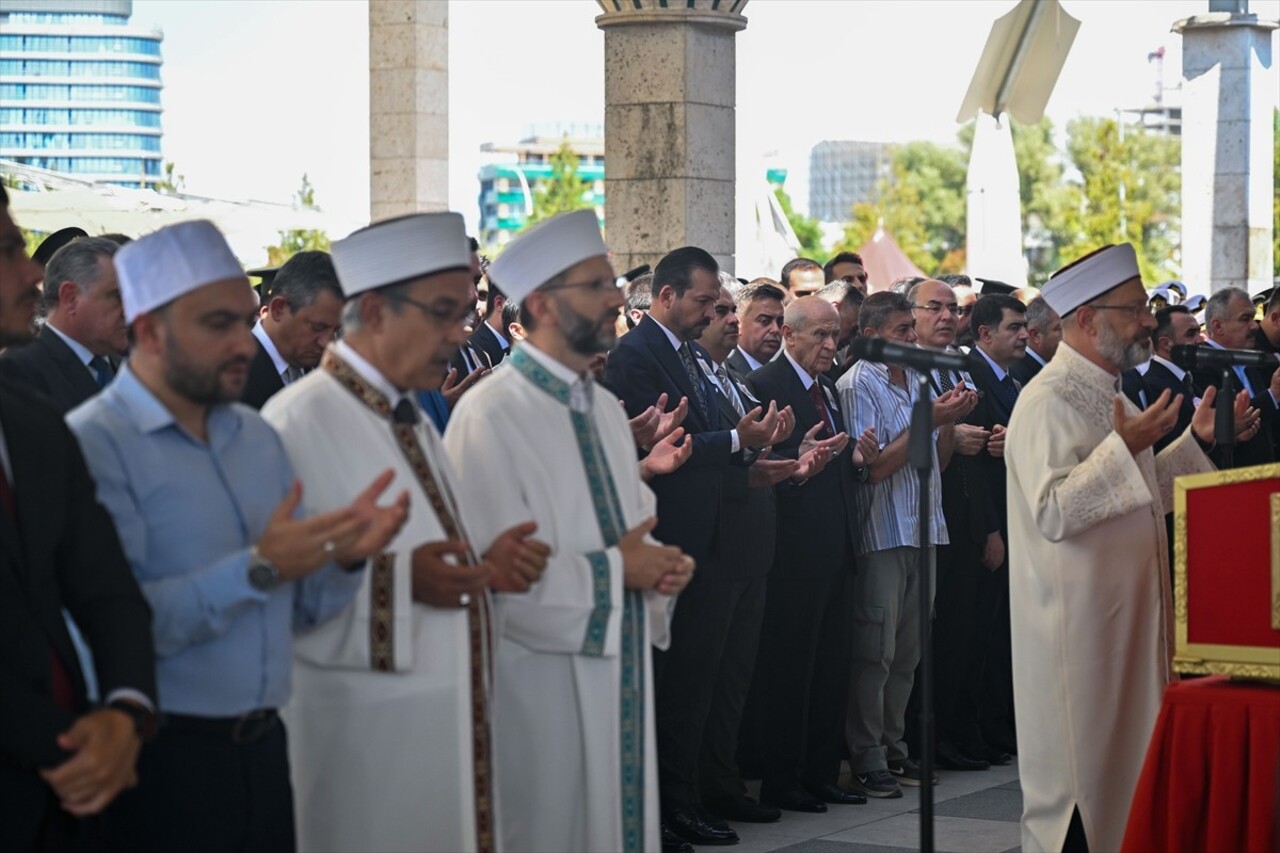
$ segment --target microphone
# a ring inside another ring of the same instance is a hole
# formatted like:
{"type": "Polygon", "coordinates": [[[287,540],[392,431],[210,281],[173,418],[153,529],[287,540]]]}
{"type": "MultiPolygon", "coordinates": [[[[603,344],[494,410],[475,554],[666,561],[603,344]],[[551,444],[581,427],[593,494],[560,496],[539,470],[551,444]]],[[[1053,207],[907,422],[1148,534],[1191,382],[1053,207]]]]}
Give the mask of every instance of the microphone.
{"type": "Polygon", "coordinates": [[[876,337],[859,336],[854,339],[851,345],[851,351],[854,357],[867,361],[900,365],[926,372],[936,369],[953,370],[967,370],[968,362],[966,356],[961,353],[952,353],[934,349],[895,343],[876,337]]]}
{"type": "Polygon", "coordinates": [[[1274,367],[1278,364],[1276,355],[1255,350],[1223,349],[1205,345],[1176,345],[1171,348],[1170,361],[1182,368],[1188,370],[1199,368],[1220,368],[1236,366],[1255,367],[1274,367]]]}

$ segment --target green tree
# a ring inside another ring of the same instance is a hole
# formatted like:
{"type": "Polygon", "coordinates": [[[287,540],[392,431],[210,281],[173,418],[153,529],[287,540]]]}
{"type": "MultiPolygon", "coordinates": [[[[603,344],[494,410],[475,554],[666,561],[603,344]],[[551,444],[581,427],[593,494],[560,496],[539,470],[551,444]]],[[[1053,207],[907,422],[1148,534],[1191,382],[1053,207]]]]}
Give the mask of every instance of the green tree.
{"type": "MultiPolygon", "coordinates": [[[[269,266],[280,266],[298,252],[317,250],[326,252],[330,250],[330,239],[324,231],[313,229],[291,229],[278,232],[280,243],[266,248],[269,266]]],[[[305,209],[318,209],[315,200],[315,190],[309,179],[308,175],[304,173],[300,189],[295,196],[295,203],[305,209]]]]}
{"type": "Polygon", "coordinates": [[[795,211],[790,196],[781,186],[776,186],[775,193],[781,207],[799,241],[801,255],[824,264],[829,256],[822,244],[822,231],[818,220],[803,215],[795,211]]]}
{"type": "Polygon", "coordinates": [[[539,181],[533,192],[533,209],[525,227],[558,214],[590,207],[590,184],[578,175],[578,155],[574,153],[566,137],[555,153],[550,156],[551,175],[543,181],[539,181]]]}
{"type": "Polygon", "coordinates": [[[165,177],[163,181],[157,182],[153,188],[158,192],[171,195],[181,194],[185,189],[185,175],[176,173],[176,165],[170,161],[165,161],[163,167],[165,177]]]}

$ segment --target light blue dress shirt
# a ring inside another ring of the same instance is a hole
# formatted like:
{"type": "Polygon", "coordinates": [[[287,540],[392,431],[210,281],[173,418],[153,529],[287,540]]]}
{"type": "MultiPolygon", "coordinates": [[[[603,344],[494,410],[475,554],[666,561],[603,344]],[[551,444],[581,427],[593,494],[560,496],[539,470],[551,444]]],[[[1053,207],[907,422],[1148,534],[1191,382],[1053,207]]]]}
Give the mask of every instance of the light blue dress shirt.
{"type": "Polygon", "coordinates": [[[212,407],[207,420],[208,444],[191,435],[125,365],[108,388],[70,413],[66,420],[78,438],[98,490],[98,498],[113,517],[130,565],[152,607],[160,708],[164,712],[223,717],[284,705],[289,698],[293,631],[308,628],[337,615],[348,604],[363,581],[363,572],[347,573],[331,563],[298,583],[283,583],[266,593],[248,583],[248,556],[295,477],[279,437],[255,411],[238,403],[212,407]]]}

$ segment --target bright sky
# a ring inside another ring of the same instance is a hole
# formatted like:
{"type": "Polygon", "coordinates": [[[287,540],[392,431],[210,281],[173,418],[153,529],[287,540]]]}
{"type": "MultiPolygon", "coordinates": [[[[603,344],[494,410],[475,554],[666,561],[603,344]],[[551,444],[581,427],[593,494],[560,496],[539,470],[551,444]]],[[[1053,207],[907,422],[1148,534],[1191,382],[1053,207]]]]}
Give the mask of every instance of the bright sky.
{"type": "MultiPolygon", "coordinates": [[[[368,29],[366,0],[135,0],[133,23],[158,25],[164,32],[164,154],[186,175],[188,191],[225,198],[288,201],[308,172],[322,208],[368,217],[368,29]]],[[[752,0],[744,9],[749,26],[737,35],[737,145],[740,158],[777,152],[771,163],[790,169],[788,187],[801,210],[807,209],[808,154],[823,139],[954,141],[957,128],[954,120],[994,19],[1014,8],[1012,0],[752,0]]],[[[475,223],[481,143],[516,141],[532,124],[603,124],[603,34],[593,23],[599,7],[591,0],[452,0],[450,7],[450,205],[475,223]]],[[[1157,79],[1146,54],[1165,46],[1165,87],[1178,86],[1182,39],[1169,30],[1175,20],[1208,11],[1207,0],[1063,0],[1063,7],[1083,23],[1047,110],[1059,125],[1076,115],[1103,115],[1152,102],[1157,79]]],[[[1265,17],[1280,17],[1280,0],[1253,0],[1251,8],[1265,17]]]]}

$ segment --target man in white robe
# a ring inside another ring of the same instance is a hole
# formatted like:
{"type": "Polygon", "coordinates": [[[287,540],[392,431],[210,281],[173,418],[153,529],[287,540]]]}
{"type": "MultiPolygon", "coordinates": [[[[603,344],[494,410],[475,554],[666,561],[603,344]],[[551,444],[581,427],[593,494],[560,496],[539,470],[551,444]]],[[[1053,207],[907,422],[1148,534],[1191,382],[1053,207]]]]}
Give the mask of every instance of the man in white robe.
{"type": "Polygon", "coordinates": [[[541,559],[513,533],[481,560],[482,543],[469,539],[464,522],[474,508],[452,471],[435,430],[416,402],[412,391],[440,386],[450,356],[467,336],[465,321],[472,308],[469,247],[460,215],[420,214],[375,224],[333,244],[334,263],[347,300],[342,317],[346,336],[328,349],[319,368],[273,397],[261,413],[278,431],[295,468],[308,487],[304,498],[311,508],[329,507],[371,471],[394,469],[394,488],[410,491],[409,518],[399,535],[371,563],[355,602],[337,619],[295,641],[294,698],[287,711],[300,850],[379,850],[491,851],[499,846],[490,723],[492,628],[488,588],[510,569],[490,559],[500,551],[522,555],[532,577],[541,569],[541,559]]]}
{"type": "Polygon", "coordinates": [[[1180,400],[1165,393],[1142,413],[1119,392],[1119,373],[1149,358],[1152,318],[1131,245],[1107,247],[1054,274],[1042,296],[1063,319],[1064,339],[1053,360],[1024,388],[1010,423],[1005,451],[1008,473],[1012,639],[1019,768],[1023,792],[1022,847],[1026,851],[1074,849],[1117,851],[1165,686],[1172,677],[1173,632],[1164,514],[1171,505],[1174,477],[1214,469],[1204,452],[1213,438],[1212,400],[1207,393],[1188,430],[1156,456],[1150,447],[1175,424],[1180,400]]]}
{"type": "Polygon", "coordinates": [[[646,542],[657,503],[641,480],[630,425],[616,397],[593,382],[587,370],[592,355],[610,349],[616,337],[614,322],[623,303],[593,212],[581,211],[550,219],[512,241],[488,273],[511,299],[520,301],[526,335],[494,376],[470,392],[453,412],[444,444],[464,481],[488,484],[484,509],[472,524],[480,541],[510,524],[532,517],[552,551],[544,577],[526,593],[496,595],[497,623],[495,735],[505,848],[525,851],[656,851],[660,849],[653,696],[650,644],[666,648],[671,598],[688,582],[693,563],[676,549],[646,542]]]}

